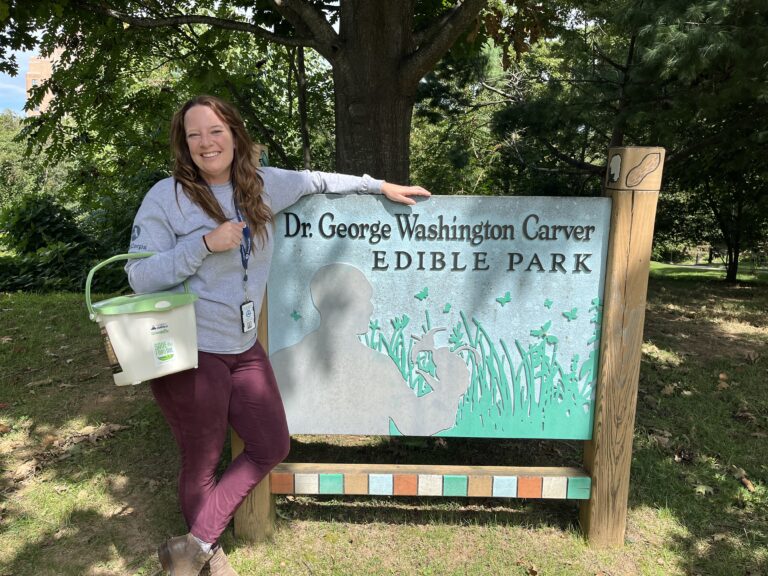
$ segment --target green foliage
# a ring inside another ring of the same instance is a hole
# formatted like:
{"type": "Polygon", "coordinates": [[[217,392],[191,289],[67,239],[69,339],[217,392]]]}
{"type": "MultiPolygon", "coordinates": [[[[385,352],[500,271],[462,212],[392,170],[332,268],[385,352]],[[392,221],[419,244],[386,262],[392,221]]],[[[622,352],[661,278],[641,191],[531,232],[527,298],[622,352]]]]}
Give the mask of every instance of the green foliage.
{"type": "Polygon", "coordinates": [[[586,192],[596,192],[603,173],[606,146],[658,145],[667,149],[664,184],[657,223],[657,255],[671,257],[670,248],[704,242],[726,244],[729,264],[728,277],[734,279],[740,251],[757,246],[768,235],[766,195],[768,137],[768,67],[768,4],[760,1],[692,0],[666,3],[656,0],[649,2],[577,2],[567,25],[556,38],[539,42],[494,84],[508,94],[507,105],[493,116],[493,130],[502,141],[500,154],[519,166],[522,178],[540,178],[575,193],[565,182],[568,174],[582,174],[586,192]]]}
{"type": "Polygon", "coordinates": [[[13,205],[6,208],[0,213],[0,228],[3,234],[3,242],[8,248],[25,255],[35,253],[39,250],[57,243],[84,245],[91,244],[90,240],[80,229],[75,221],[73,213],[46,196],[25,196],[13,205]]]}
{"type": "MultiPolygon", "coordinates": [[[[43,292],[60,291],[82,291],[87,270],[94,264],[92,249],[86,245],[63,242],[54,242],[38,249],[36,252],[13,257],[4,256],[0,257],[0,292],[25,291],[43,292]]],[[[107,287],[107,282],[102,282],[99,287],[103,289],[107,287]]]]}
{"type": "Polygon", "coordinates": [[[94,259],[95,243],[77,224],[74,214],[47,196],[26,196],[0,212],[0,228],[4,245],[15,252],[16,256],[5,256],[0,259],[0,291],[29,290],[49,291],[54,290],[81,290],[85,272],[94,259]]]}
{"type": "Polygon", "coordinates": [[[688,245],[684,243],[676,243],[669,241],[660,241],[656,240],[653,245],[651,257],[654,261],[673,263],[683,262],[688,256],[688,245]]]}
{"type": "Polygon", "coordinates": [[[26,195],[33,194],[49,195],[58,197],[68,167],[65,163],[55,164],[47,162],[44,154],[30,154],[24,141],[19,138],[23,120],[10,111],[0,112],[0,210],[26,195]]]}

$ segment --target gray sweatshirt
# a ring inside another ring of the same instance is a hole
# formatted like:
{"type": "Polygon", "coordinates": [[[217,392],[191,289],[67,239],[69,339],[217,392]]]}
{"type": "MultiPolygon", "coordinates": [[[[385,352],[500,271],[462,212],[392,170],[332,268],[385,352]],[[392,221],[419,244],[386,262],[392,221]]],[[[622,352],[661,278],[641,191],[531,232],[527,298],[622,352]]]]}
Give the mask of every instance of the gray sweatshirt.
{"type": "MultiPolygon", "coordinates": [[[[225,252],[209,253],[201,237],[216,228],[219,224],[192,202],[178,185],[178,195],[174,191],[174,180],[168,177],[154,185],[146,195],[135,218],[129,252],[156,252],[152,257],[128,261],[126,265],[129,283],[135,292],[142,293],[170,290],[183,291],[182,282],[187,279],[191,291],[199,297],[195,304],[199,350],[212,353],[235,354],[248,350],[256,342],[256,330],[244,334],[241,328],[240,307],[246,299],[240,250],[236,248],[225,252]]],[[[309,171],[298,172],[265,167],[260,170],[264,183],[264,200],[275,215],[305,195],[315,193],[380,193],[383,182],[367,175],[360,177],[309,171]]],[[[248,265],[247,294],[254,303],[257,320],[262,304],[274,246],[272,228],[267,226],[268,240],[263,247],[257,238],[253,243],[248,265]]],[[[210,186],[228,219],[237,221],[231,184],[210,186]]]]}

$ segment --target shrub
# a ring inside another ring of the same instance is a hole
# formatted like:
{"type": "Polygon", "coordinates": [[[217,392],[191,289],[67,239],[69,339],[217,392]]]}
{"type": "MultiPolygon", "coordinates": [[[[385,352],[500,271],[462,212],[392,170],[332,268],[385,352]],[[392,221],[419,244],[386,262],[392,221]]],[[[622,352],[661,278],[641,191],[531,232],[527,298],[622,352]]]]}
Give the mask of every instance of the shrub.
{"type": "Polygon", "coordinates": [[[0,230],[3,234],[3,243],[9,248],[23,255],[33,254],[42,248],[61,242],[67,244],[92,247],[93,243],[89,237],[80,230],[73,213],[47,196],[26,196],[0,212],[0,230]]]}

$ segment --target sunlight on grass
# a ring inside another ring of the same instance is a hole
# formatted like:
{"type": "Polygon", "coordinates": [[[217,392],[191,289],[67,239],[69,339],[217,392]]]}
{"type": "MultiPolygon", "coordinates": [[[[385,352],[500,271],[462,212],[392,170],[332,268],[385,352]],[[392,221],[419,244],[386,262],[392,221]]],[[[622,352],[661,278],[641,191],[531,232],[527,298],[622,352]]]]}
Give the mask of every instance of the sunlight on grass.
{"type": "MultiPolygon", "coordinates": [[[[550,576],[647,576],[768,574],[768,386],[768,291],[758,284],[730,285],[719,281],[693,282],[671,279],[663,272],[653,278],[649,291],[632,462],[626,546],[612,550],[594,550],[583,540],[575,503],[494,499],[448,499],[295,497],[278,499],[278,529],[273,542],[260,545],[237,541],[229,528],[222,541],[239,573],[257,575],[453,575],[538,574],[550,576]],[[751,492],[734,475],[734,468],[743,469],[751,483],[751,492]]],[[[0,345],[0,423],[9,427],[0,437],[4,502],[0,503],[0,573],[17,576],[152,575],[160,569],[153,551],[162,538],[185,531],[175,496],[177,457],[173,440],[147,388],[118,389],[105,365],[99,333],[84,315],[80,294],[0,295],[0,337],[10,338],[0,345]],[[107,422],[128,427],[94,442],[84,440],[62,461],[52,442],[107,422]],[[30,459],[39,460],[33,474],[18,482],[10,474],[30,459]],[[43,305],[53,308],[52,329],[38,321],[43,305]]],[[[423,461],[460,450],[467,460],[529,457],[533,461],[579,459],[581,443],[509,441],[467,446],[437,444],[434,440],[375,437],[344,437],[329,446],[327,437],[304,436],[293,442],[298,451],[337,456],[344,450],[358,450],[360,459],[400,462],[415,455],[423,461]]]]}
{"type": "MultiPolygon", "coordinates": [[[[713,281],[724,281],[726,273],[724,268],[715,270],[692,266],[683,266],[673,265],[656,262],[651,262],[650,267],[650,276],[654,278],[674,280],[706,282],[713,281]]],[[[736,280],[743,282],[768,283],[768,271],[760,270],[754,273],[749,268],[741,267],[736,280]]]]}
{"type": "Polygon", "coordinates": [[[646,357],[654,361],[662,363],[671,366],[680,366],[683,362],[683,358],[673,351],[660,348],[651,342],[643,342],[642,347],[642,354],[646,357]]]}

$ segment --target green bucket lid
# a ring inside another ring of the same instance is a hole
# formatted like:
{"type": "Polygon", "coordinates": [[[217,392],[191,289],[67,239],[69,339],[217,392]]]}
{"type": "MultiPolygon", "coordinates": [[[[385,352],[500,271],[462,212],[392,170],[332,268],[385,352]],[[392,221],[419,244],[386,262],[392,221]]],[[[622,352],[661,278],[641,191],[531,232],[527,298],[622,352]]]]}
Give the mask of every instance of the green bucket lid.
{"type": "Polygon", "coordinates": [[[116,297],[91,304],[91,283],[95,272],[106,265],[116,261],[150,257],[155,253],[149,252],[116,255],[100,263],[90,270],[87,277],[85,291],[86,304],[90,315],[90,319],[96,321],[98,315],[107,315],[130,314],[149,312],[159,312],[171,310],[194,302],[199,297],[189,292],[188,282],[183,282],[184,292],[172,292],[168,291],[162,292],[136,294],[116,297]]]}
{"type": "Polygon", "coordinates": [[[192,303],[197,299],[197,295],[187,292],[160,292],[156,293],[137,294],[120,296],[97,302],[92,305],[96,314],[104,315],[131,314],[149,312],[165,312],[192,303]]]}

